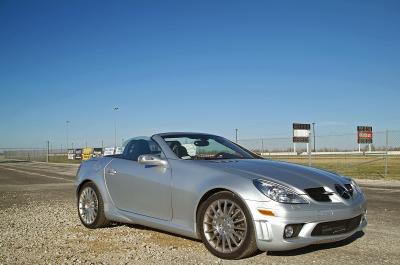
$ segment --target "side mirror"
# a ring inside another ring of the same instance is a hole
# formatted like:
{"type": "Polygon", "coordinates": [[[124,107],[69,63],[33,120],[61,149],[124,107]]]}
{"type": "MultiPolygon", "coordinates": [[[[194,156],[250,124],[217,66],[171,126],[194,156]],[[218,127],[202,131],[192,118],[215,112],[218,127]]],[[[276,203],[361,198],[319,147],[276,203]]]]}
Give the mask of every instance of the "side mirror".
{"type": "Polygon", "coordinates": [[[166,167],[168,166],[168,162],[167,161],[160,158],[156,156],[147,154],[148,155],[140,155],[138,158],[138,163],[140,164],[158,166],[162,166],[166,167]]]}

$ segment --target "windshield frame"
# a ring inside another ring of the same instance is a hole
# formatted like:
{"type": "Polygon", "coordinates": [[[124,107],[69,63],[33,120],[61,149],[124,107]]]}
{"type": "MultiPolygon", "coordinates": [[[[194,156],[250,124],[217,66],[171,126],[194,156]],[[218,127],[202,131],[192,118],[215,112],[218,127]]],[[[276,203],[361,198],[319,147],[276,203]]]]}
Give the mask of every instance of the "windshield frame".
{"type": "Polygon", "coordinates": [[[177,159],[182,160],[197,161],[208,160],[206,161],[214,160],[218,160],[253,159],[263,159],[259,156],[237,144],[223,137],[215,135],[210,134],[196,133],[164,133],[159,135],[165,143],[170,152],[174,153],[177,159]],[[180,139],[178,138],[201,139],[207,139],[207,140],[211,139],[224,146],[238,153],[241,157],[217,158],[216,157],[209,159],[206,158],[202,159],[184,159],[177,156],[172,150],[168,144],[168,139],[180,139]]]}

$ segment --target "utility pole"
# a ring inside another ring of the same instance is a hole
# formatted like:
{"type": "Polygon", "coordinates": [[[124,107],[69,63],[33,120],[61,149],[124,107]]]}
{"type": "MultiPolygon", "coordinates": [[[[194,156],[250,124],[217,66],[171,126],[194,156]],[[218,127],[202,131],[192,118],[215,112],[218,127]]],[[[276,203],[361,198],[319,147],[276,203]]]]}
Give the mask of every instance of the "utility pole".
{"type": "Polygon", "coordinates": [[[386,130],[385,135],[386,136],[385,139],[385,164],[384,175],[386,179],[388,172],[388,138],[389,138],[388,134],[389,134],[388,130],[386,130]]]}
{"type": "Polygon", "coordinates": [[[50,144],[48,140],[46,143],[47,144],[47,148],[46,161],[48,164],[49,160],[49,156],[50,148],[50,144]]]}
{"type": "Polygon", "coordinates": [[[69,125],[70,121],[68,119],[66,122],[66,141],[67,143],[66,148],[68,151],[69,145],[69,125]]]}
{"type": "Polygon", "coordinates": [[[313,150],[314,154],[316,151],[316,147],[314,146],[316,146],[315,142],[316,138],[315,133],[315,122],[312,123],[313,137],[313,150]]]}
{"type": "Polygon", "coordinates": [[[114,145],[115,149],[113,150],[116,150],[117,146],[117,126],[116,122],[117,124],[116,117],[116,111],[120,110],[119,109],[119,107],[114,107],[113,110],[115,112],[114,121],[114,145]]]}
{"type": "Polygon", "coordinates": [[[238,130],[236,127],[235,132],[235,141],[237,144],[238,140],[238,130]]]}

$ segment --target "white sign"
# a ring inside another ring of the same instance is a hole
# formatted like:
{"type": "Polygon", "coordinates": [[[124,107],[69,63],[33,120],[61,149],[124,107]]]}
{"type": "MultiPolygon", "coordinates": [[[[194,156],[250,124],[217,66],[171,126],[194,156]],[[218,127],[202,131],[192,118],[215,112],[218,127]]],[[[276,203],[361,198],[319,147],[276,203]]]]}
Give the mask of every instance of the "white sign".
{"type": "Polygon", "coordinates": [[[74,160],[75,156],[75,151],[73,149],[69,149],[68,152],[68,159],[70,160],[74,160]]]}
{"type": "Polygon", "coordinates": [[[310,136],[310,132],[309,130],[301,129],[295,129],[293,132],[293,136],[296,137],[308,137],[310,136]]]}
{"type": "Polygon", "coordinates": [[[104,149],[104,156],[111,155],[115,154],[114,153],[114,147],[107,147],[105,148],[104,149]]]}

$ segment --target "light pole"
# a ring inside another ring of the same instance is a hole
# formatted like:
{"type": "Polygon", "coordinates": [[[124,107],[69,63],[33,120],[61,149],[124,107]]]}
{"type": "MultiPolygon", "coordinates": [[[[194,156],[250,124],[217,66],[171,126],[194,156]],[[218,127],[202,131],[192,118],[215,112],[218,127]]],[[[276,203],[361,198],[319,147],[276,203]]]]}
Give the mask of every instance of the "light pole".
{"type": "Polygon", "coordinates": [[[237,144],[238,140],[238,130],[236,127],[235,132],[235,141],[237,144]]]}
{"type": "Polygon", "coordinates": [[[66,148],[68,151],[69,143],[69,125],[70,121],[68,119],[66,122],[66,141],[67,143],[66,148]]]}
{"type": "Polygon", "coordinates": [[[120,110],[119,109],[119,107],[114,107],[113,110],[115,112],[114,121],[114,145],[115,149],[113,150],[116,150],[117,146],[117,127],[116,122],[117,124],[116,119],[116,111],[120,110]]]}
{"type": "Polygon", "coordinates": [[[316,147],[315,142],[316,137],[315,134],[315,122],[312,123],[313,135],[313,150],[314,154],[316,152],[315,145],[316,147]]]}

